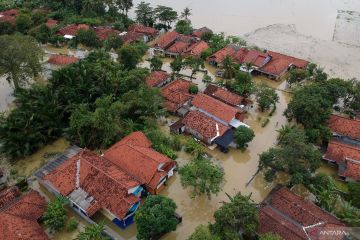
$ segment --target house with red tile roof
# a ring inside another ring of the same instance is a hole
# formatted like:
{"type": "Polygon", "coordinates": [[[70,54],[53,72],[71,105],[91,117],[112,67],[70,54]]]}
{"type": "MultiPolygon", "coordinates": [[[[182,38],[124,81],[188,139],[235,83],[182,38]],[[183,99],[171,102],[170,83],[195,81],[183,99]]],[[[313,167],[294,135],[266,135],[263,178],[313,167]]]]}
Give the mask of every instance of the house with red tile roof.
{"type": "Polygon", "coordinates": [[[224,135],[230,128],[208,116],[200,111],[195,110],[187,113],[185,117],[182,120],[183,127],[183,132],[190,134],[201,141],[209,145],[213,144],[216,139],[224,135]]]}
{"type": "Polygon", "coordinates": [[[360,120],[358,119],[352,119],[336,115],[331,115],[331,116],[328,122],[328,126],[331,130],[332,131],[334,136],[345,137],[352,139],[356,141],[360,141],[360,120]]]}
{"type": "Polygon", "coordinates": [[[77,34],[79,30],[89,30],[90,28],[90,26],[86,24],[70,24],[72,25],[68,25],[60,29],[57,33],[59,35],[65,36],[63,37],[69,39],[70,39],[74,38],[77,34]]]}
{"type": "Polygon", "coordinates": [[[165,71],[154,71],[150,73],[150,74],[145,80],[148,87],[161,87],[165,85],[171,81],[171,75],[169,74],[165,71]]]}
{"type": "MultiPolygon", "coordinates": [[[[280,188],[275,188],[263,202],[259,212],[259,226],[257,232],[260,234],[272,233],[278,235],[284,239],[299,240],[308,240],[311,233],[318,230],[319,227],[337,227],[341,228],[346,226],[342,222],[333,215],[320,208],[313,203],[295,194],[285,187],[280,188]]],[[[339,239],[335,237],[334,239],[339,239]]]]}
{"type": "Polygon", "coordinates": [[[339,176],[343,178],[346,182],[359,181],[360,183],[360,159],[354,159],[347,158],[344,162],[340,163],[338,173],[339,176]]]}
{"type": "Polygon", "coordinates": [[[61,66],[67,65],[78,62],[79,60],[78,58],[70,56],[58,55],[51,55],[48,60],[48,63],[51,64],[61,66]]]}
{"type": "Polygon", "coordinates": [[[104,41],[105,40],[112,35],[114,35],[116,36],[120,34],[120,31],[113,29],[109,27],[95,27],[94,30],[96,33],[100,41],[104,41]]]}
{"type": "Polygon", "coordinates": [[[183,54],[184,51],[189,48],[192,44],[196,42],[197,41],[193,38],[192,37],[180,34],[179,34],[174,43],[167,48],[165,50],[165,55],[169,57],[175,57],[183,54]]]}
{"type": "Polygon", "coordinates": [[[120,36],[123,40],[125,44],[129,44],[131,43],[144,41],[144,43],[146,39],[144,34],[143,33],[133,32],[128,32],[120,34],[120,36]]]}
{"type": "Polygon", "coordinates": [[[287,71],[293,68],[304,69],[306,68],[309,63],[308,61],[301,59],[289,56],[279,53],[271,51],[267,51],[267,53],[271,58],[271,60],[266,64],[258,69],[257,68],[257,72],[266,76],[272,79],[278,79],[284,75],[287,71]]]}
{"type": "Polygon", "coordinates": [[[165,99],[164,107],[170,112],[173,113],[179,113],[180,108],[182,108],[189,103],[194,96],[188,92],[191,85],[195,85],[190,81],[189,81],[182,79],[176,79],[178,80],[173,81],[165,86],[161,89],[163,95],[165,99]]]}
{"type": "Polygon", "coordinates": [[[154,49],[156,53],[161,54],[165,54],[166,49],[167,49],[172,45],[173,45],[178,38],[180,34],[175,31],[171,31],[164,34],[157,39],[154,44],[154,49]]]}
{"type": "Polygon", "coordinates": [[[242,117],[242,114],[240,110],[229,105],[212,97],[202,93],[199,93],[191,100],[192,110],[197,110],[205,114],[215,120],[231,128],[237,128],[243,126],[249,127],[241,121],[242,117]]]}
{"type": "Polygon", "coordinates": [[[339,140],[334,139],[329,142],[326,153],[323,157],[324,160],[334,163],[339,164],[343,162],[347,159],[353,159],[360,160],[360,147],[358,146],[343,142],[339,140]]]}
{"type": "Polygon", "coordinates": [[[10,187],[0,192],[0,220],[1,224],[0,231],[1,240],[23,240],[27,239],[36,240],[46,240],[50,239],[38,222],[46,210],[47,205],[45,199],[37,192],[32,190],[26,194],[22,196],[18,188],[16,187],[10,187]]]}
{"type": "Polygon", "coordinates": [[[229,45],[224,48],[216,52],[207,59],[208,63],[215,66],[221,67],[226,57],[230,57],[233,61],[234,60],[239,49],[239,47],[235,45],[229,45]]]}
{"type": "Polygon", "coordinates": [[[239,50],[235,57],[236,61],[241,64],[251,64],[252,68],[260,68],[267,64],[271,59],[271,57],[266,53],[261,52],[256,50],[250,50],[246,49],[244,50],[239,50]]]}
{"type": "Polygon", "coordinates": [[[19,10],[15,9],[11,9],[9,10],[8,10],[0,12],[0,22],[7,22],[12,24],[13,25],[17,24],[16,23],[16,18],[19,13],[19,10]]]}
{"type": "Polygon", "coordinates": [[[199,39],[201,39],[204,34],[208,33],[212,33],[214,32],[210,29],[206,27],[203,27],[201,28],[194,31],[192,31],[194,32],[190,35],[199,39]]]}
{"type": "Polygon", "coordinates": [[[200,57],[202,52],[208,49],[209,47],[208,43],[205,43],[207,42],[200,40],[202,41],[195,42],[193,43],[184,50],[181,55],[184,57],[194,56],[196,57],[200,57]]]}
{"type": "Polygon", "coordinates": [[[174,170],[177,166],[176,162],[170,159],[164,155],[152,149],[152,142],[141,132],[134,132],[112,146],[103,154],[104,158],[109,160],[114,164],[141,183],[150,194],[157,194],[165,187],[164,183],[174,174],[174,170]]]}
{"type": "Polygon", "coordinates": [[[46,25],[48,28],[52,28],[57,26],[58,22],[57,20],[52,19],[48,19],[46,23],[46,25]]]}
{"type": "Polygon", "coordinates": [[[231,92],[224,88],[217,86],[213,84],[209,84],[205,90],[204,89],[204,94],[208,95],[229,105],[233,107],[238,108],[243,111],[246,111],[246,107],[250,102],[250,100],[246,99],[246,98],[231,92]]]}
{"type": "Polygon", "coordinates": [[[71,207],[80,215],[85,218],[90,218],[99,212],[108,217],[113,223],[122,228],[125,228],[133,222],[134,215],[140,204],[140,195],[143,189],[140,182],[119,167],[111,161],[88,150],[76,148],[71,148],[46,165],[35,174],[41,184],[49,191],[57,195],[61,195],[69,199],[71,207]]]}
{"type": "Polygon", "coordinates": [[[147,41],[156,37],[159,33],[159,31],[154,28],[150,27],[148,27],[138,24],[134,24],[130,26],[129,26],[128,30],[129,32],[133,32],[140,33],[146,36],[147,37],[147,41]]]}

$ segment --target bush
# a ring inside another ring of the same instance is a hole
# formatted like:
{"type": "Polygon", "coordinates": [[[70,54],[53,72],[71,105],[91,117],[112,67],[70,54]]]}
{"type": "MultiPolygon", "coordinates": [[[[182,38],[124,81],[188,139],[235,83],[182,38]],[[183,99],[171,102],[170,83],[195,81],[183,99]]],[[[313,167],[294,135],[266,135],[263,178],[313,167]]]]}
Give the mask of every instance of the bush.
{"type": "Polygon", "coordinates": [[[116,49],[120,48],[123,44],[124,43],[122,38],[117,35],[113,34],[112,34],[105,40],[104,45],[106,50],[108,51],[112,49],[116,50],[116,49]]]}
{"type": "Polygon", "coordinates": [[[29,30],[28,34],[33,37],[39,42],[44,44],[48,42],[50,38],[51,33],[50,29],[45,25],[47,24],[42,24],[38,26],[29,30]]]}
{"type": "Polygon", "coordinates": [[[16,27],[17,31],[18,31],[25,34],[30,28],[32,24],[32,21],[30,15],[25,13],[22,13],[18,15],[16,19],[16,27]]]}
{"type": "Polygon", "coordinates": [[[13,25],[11,23],[7,22],[0,22],[0,35],[6,34],[10,34],[14,33],[15,29],[13,25]]]}
{"type": "Polygon", "coordinates": [[[71,218],[68,222],[66,226],[66,230],[67,232],[71,232],[76,230],[78,226],[78,223],[75,218],[71,218]]]}
{"type": "Polygon", "coordinates": [[[91,29],[87,30],[82,29],[78,31],[76,38],[76,43],[80,43],[88,47],[97,48],[101,47],[101,42],[98,37],[95,31],[91,29]]]}
{"type": "Polygon", "coordinates": [[[234,136],[235,143],[237,144],[240,149],[245,149],[248,142],[252,141],[255,136],[254,131],[251,129],[245,126],[240,126],[240,127],[236,129],[234,136]]]}
{"type": "Polygon", "coordinates": [[[197,94],[199,91],[198,86],[194,85],[190,85],[189,89],[189,93],[192,94],[197,94]]]}
{"type": "Polygon", "coordinates": [[[68,204],[68,199],[67,199],[63,197],[59,197],[53,201],[49,202],[48,205],[46,212],[45,212],[43,217],[45,225],[50,228],[51,233],[52,232],[60,230],[65,226],[65,224],[67,217],[67,211],[64,206],[68,204]]]}

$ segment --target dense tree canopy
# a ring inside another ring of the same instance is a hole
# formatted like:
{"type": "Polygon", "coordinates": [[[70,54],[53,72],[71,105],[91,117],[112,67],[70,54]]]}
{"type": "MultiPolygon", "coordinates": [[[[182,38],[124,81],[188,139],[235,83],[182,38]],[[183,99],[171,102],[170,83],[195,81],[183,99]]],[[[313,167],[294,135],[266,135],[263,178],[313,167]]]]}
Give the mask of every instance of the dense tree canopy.
{"type": "Polygon", "coordinates": [[[194,232],[187,240],[220,240],[220,237],[216,236],[210,232],[209,227],[202,225],[197,226],[197,227],[194,232]]]}
{"type": "Polygon", "coordinates": [[[148,48],[146,44],[142,43],[138,43],[136,44],[127,44],[120,48],[117,53],[118,53],[118,61],[126,68],[124,69],[130,70],[136,68],[137,64],[141,61],[148,48]]]}
{"type": "Polygon", "coordinates": [[[146,240],[153,239],[176,229],[178,222],[177,218],[175,216],[175,211],[177,207],[175,203],[172,199],[159,195],[154,196],[149,196],[145,201],[141,209],[136,212],[135,219],[137,226],[138,233],[137,235],[137,239],[142,240],[146,240]]]}
{"type": "Polygon", "coordinates": [[[256,99],[259,107],[261,111],[264,111],[270,109],[271,106],[276,107],[276,103],[279,102],[279,97],[275,90],[271,88],[266,85],[261,85],[257,88],[256,93],[256,99]]]}
{"type": "Polygon", "coordinates": [[[245,149],[247,145],[247,143],[251,142],[255,136],[255,135],[254,131],[250,128],[244,126],[240,126],[240,127],[236,129],[234,136],[234,140],[240,149],[245,149]]]}
{"type": "Polygon", "coordinates": [[[244,96],[248,96],[253,93],[254,93],[255,89],[255,85],[254,82],[253,82],[250,74],[243,72],[237,71],[235,75],[235,79],[233,80],[227,80],[225,84],[228,89],[240,95],[244,96]]]}
{"type": "Polygon", "coordinates": [[[50,228],[50,231],[57,231],[65,227],[65,223],[67,218],[67,211],[65,207],[66,204],[68,204],[68,200],[63,197],[59,197],[54,200],[48,203],[48,206],[45,212],[43,217],[45,225],[50,228]]]}
{"type": "Polygon", "coordinates": [[[193,30],[193,28],[190,21],[186,20],[180,20],[176,23],[175,30],[179,33],[187,35],[191,34],[193,30]]]}
{"type": "Polygon", "coordinates": [[[137,23],[138,22],[145,26],[151,26],[154,24],[155,20],[155,13],[153,7],[150,6],[150,3],[146,3],[142,1],[137,6],[136,11],[135,9],[137,23]]]}

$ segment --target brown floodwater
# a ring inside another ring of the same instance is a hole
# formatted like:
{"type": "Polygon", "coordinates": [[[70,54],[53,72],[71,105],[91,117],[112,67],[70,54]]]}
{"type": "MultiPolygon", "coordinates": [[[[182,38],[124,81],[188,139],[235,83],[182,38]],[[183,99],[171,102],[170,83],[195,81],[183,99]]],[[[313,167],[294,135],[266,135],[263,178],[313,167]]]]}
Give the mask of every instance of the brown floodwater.
{"type": "MultiPolygon", "coordinates": [[[[337,13],[337,10],[347,10],[360,11],[360,1],[356,0],[303,0],[301,1],[293,0],[226,0],[222,1],[210,0],[146,0],[154,6],[159,5],[164,5],[172,7],[180,13],[186,6],[192,9],[192,16],[190,17],[195,27],[207,26],[218,32],[222,32],[233,35],[241,35],[272,24],[295,24],[299,32],[307,35],[326,40],[332,40],[337,13]]],[[[135,0],[133,5],[136,5],[143,0],[135,0]]],[[[135,16],[132,10],[130,15],[135,16]]]]}

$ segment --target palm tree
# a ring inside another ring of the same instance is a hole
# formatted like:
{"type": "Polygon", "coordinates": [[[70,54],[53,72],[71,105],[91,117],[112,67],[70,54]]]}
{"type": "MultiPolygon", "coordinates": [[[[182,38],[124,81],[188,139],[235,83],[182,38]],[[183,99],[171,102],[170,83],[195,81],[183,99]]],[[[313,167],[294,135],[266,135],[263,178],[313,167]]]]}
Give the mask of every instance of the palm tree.
{"type": "Polygon", "coordinates": [[[104,226],[105,225],[102,221],[101,223],[97,224],[90,225],[86,227],[84,231],[80,233],[79,234],[76,239],[77,240],[107,240],[110,238],[103,236],[104,226]]]}
{"type": "Polygon", "coordinates": [[[191,11],[193,11],[188,7],[186,7],[181,14],[181,18],[182,18],[188,21],[189,20],[188,18],[192,15],[191,11]]]}
{"type": "Polygon", "coordinates": [[[235,68],[234,64],[229,56],[227,56],[224,60],[223,64],[224,72],[224,78],[229,79],[233,79],[235,74],[236,69],[235,68]]]}

